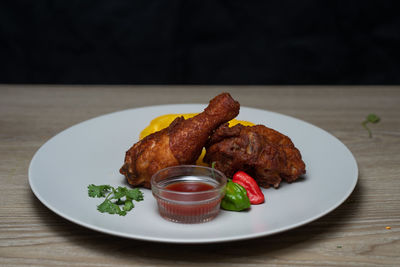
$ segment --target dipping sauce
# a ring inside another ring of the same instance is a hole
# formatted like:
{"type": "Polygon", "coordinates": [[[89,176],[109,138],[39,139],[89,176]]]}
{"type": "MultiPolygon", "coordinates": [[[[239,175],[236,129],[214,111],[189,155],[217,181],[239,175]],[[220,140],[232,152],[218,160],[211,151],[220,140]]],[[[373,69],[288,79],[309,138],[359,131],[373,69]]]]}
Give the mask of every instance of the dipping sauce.
{"type": "Polygon", "coordinates": [[[161,216],[168,220],[181,223],[195,223],[206,222],[214,218],[219,213],[221,200],[224,196],[226,181],[226,177],[219,171],[207,167],[191,165],[178,165],[180,166],[169,167],[158,172],[152,177],[152,191],[158,205],[158,210],[161,216]]]}
{"type": "Polygon", "coordinates": [[[206,183],[200,182],[178,182],[177,183],[169,184],[164,188],[172,191],[185,192],[198,192],[210,190],[214,188],[212,185],[206,183]]]}
{"type": "MultiPolygon", "coordinates": [[[[212,190],[216,188],[216,184],[213,185],[208,183],[190,179],[194,179],[205,180],[207,177],[182,176],[183,177],[175,177],[177,181],[175,182],[169,183],[163,187],[165,190],[160,194],[163,198],[175,201],[195,202],[211,200],[215,198],[217,194],[212,190]]],[[[193,208],[192,204],[189,208],[193,208]]],[[[200,205],[197,202],[196,205],[200,205]]]]}

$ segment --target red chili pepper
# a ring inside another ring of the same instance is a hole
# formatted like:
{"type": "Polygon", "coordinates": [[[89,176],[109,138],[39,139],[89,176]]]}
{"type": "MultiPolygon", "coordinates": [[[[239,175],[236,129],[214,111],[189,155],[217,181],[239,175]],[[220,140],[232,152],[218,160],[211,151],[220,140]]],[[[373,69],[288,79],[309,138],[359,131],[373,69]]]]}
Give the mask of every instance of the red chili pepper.
{"type": "Polygon", "coordinates": [[[245,188],[251,204],[260,204],[264,202],[265,198],[260,188],[257,183],[251,176],[246,173],[242,171],[237,171],[233,176],[233,177],[232,181],[241,185],[245,188]]]}

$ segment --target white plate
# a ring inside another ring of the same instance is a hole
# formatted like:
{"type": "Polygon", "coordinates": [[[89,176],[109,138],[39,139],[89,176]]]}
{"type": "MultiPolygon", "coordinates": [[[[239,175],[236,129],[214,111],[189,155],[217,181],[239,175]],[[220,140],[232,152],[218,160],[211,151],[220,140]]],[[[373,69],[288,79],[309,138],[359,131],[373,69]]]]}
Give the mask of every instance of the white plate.
{"type": "Polygon", "coordinates": [[[32,159],[29,170],[29,182],[33,192],[40,201],[52,211],[68,220],[91,229],[118,236],[143,240],[178,243],[206,243],[238,240],[264,236],[288,230],[305,224],[317,219],[333,210],[346,200],[353,190],[357,182],[358,172],[357,164],[353,156],[343,143],[322,129],[300,120],[273,112],[251,108],[241,107],[238,119],[250,121],[273,128],[289,136],[300,151],[306,164],[307,173],[304,178],[291,184],[282,183],[279,189],[263,189],[267,203],[252,206],[248,212],[233,212],[223,211],[213,220],[207,223],[187,225],[170,222],[163,219],[158,214],[155,200],[150,190],[142,189],[145,200],[136,204],[135,208],[125,216],[102,214],[96,210],[96,205],[100,204],[102,199],[88,197],[87,188],[88,184],[104,184],[128,186],[124,177],[118,172],[123,163],[125,152],[133,143],[137,142],[140,131],[156,116],[169,113],[186,113],[201,112],[206,105],[195,104],[154,106],[127,110],[105,115],[80,123],[65,130],[53,137],[38,150],[32,159]]]}

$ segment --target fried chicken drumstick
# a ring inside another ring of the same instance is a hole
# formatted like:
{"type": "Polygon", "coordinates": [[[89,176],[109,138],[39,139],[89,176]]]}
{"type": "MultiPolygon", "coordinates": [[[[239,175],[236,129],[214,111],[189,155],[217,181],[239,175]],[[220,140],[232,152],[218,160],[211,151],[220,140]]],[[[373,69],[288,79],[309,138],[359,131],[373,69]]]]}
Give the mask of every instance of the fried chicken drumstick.
{"type": "Polygon", "coordinates": [[[238,170],[244,171],[251,175],[257,182],[261,186],[267,188],[271,186],[277,188],[282,180],[282,179],[290,183],[296,180],[301,175],[305,173],[305,165],[299,151],[288,137],[278,132],[263,125],[250,126],[236,125],[230,128],[228,124],[224,124],[214,132],[206,146],[206,153],[204,161],[210,164],[215,161],[215,168],[221,171],[230,178],[238,170]]]}
{"type": "Polygon", "coordinates": [[[223,93],[211,100],[207,108],[201,113],[191,118],[186,120],[182,117],[177,118],[166,128],[150,135],[141,140],[132,146],[126,153],[124,163],[120,170],[121,174],[125,175],[129,184],[136,186],[143,186],[147,188],[151,187],[150,180],[153,174],[159,170],[166,167],[183,164],[194,164],[213,131],[220,125],[229,121],[239,114],[240,104],[236,101],[227,93],[223,93]]]}

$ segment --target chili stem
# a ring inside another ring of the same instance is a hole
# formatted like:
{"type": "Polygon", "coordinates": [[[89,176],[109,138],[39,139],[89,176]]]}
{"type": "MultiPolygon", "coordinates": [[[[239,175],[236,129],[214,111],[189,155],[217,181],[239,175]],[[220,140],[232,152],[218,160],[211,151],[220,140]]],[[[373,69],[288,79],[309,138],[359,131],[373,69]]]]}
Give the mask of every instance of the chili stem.
{"type": "Polygon", "coordinates": [[[216,162],[214,162],[216,161],[212,162],[211,167],[212,176],[215,180],[215,175],[214,170],[216,162]]]}

